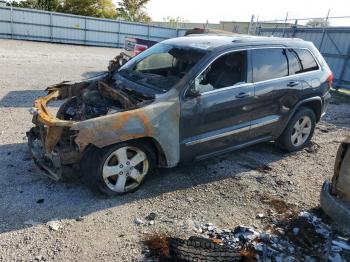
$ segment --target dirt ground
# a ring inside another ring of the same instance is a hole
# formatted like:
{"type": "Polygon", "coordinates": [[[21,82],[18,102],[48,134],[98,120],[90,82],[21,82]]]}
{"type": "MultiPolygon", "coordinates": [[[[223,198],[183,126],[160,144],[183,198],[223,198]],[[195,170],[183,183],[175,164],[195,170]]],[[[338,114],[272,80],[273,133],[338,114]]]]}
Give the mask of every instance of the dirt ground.
{"type": "Polygon", "coordinates": [[[94,194],[79,181],[64,183],[57,183],[39,174],[27,153],[25,133],[31,126],[31,117],[28,111],[32,105],[33,99],[44,94],[43,90],[46,86],[65,80],[77,79],[93,75],[105,70],[109,60],[120,51],[119,49],[61,45],[33,42],[0,40],[0,245],[0,261],[31,261],[35,260],[58,261],[144,261],[142,241],[151,233],[165,233],[172,236],[187,237],[194,234],[194,224],[211,222],[222,228],[233,228],[238,225],[255,226],[259,229],[276,222],[278,208],[265,199],[276,199],[300,211],[318,208],[320,190],[324,180],[331,178],[337,148],[339,144],[350,132],[350,107],[345,100],[333,100],[327,114],[318,126],[311,146],[300,152],[292,154],[283,153],[271,143],[266,143],[243,150],[207,160],[167,170],[162,170],[148,178],[144,186],[135,193],[113,198],[108,198],[94,194]],[[156,214],[155,222],[152,226],[146,223],[139,225],[134,220],[144,220],[152,212],[156,214]],[[49,228],[48,221],[59,221],[61,228],[56,231],[49,228]],[[259,213],[264,214],[263,218],[256,218],[259,213]]]}

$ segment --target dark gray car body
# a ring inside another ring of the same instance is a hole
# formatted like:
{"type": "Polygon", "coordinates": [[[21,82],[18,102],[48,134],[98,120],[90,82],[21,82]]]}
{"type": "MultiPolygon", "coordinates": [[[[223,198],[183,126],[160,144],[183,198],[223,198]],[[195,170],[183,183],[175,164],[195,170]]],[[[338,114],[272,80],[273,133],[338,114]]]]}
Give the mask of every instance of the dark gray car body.
{"type": "MultiPolygon", "coordinates": [[[[329,92],[330,87],[329,78],[331,71],[321,55],[312,43],[297,39],[268,38],[244,36],[192,36],[167,40],[161,43],[174,46],[201,50],[206,53],[177,83],[166,92],[160,92],[129,80],[117,71],[112,78],[105,76],[77,83],[63,83],[48,89],[49,95],[35,102],[36,113],[33,118],[33,122],[36,126],[28,133],[30,150],[36,163],[54,178],[60,179],[63,166],[71,166],[83,161],[84,157],[91,147],[103,148],[121,142],[146,140],[154,145],[158,159],[158,167],[174,167],[180,162],[201,159],[261,142],[277,139],[281,135],[292,116],[301,105],[313,109],[318,121],[326,109],[330,97],[329,92]],[[66,105],[75,97],[79,96],[94,83],[111,93],[128,89],[152,98],[133,108],[81,121],[69,120],[51,115],[45,106],[52,99],[67,99],[66,105]],[[252,50],[271,48],[297,48],[309,50],[319,65],[318,70],[253,83],[252,50]],[[218,89],[202,94],[191,93],[195,78],[199,75],[214,61],[220,56],[240,50],[247,50],[247,79],[246,83],[218,89]],[[34,146],[33,141],[38,141],[40,145],[34,146]]],[[[132,59],[120,69],[126,68],[141,59],[143,53],[132,59]]]]}
{"type": "MultiPolygon", "coordinates": [[[[325,111],[329,101],[329,84],[327,79],[331,73],[323,58],[313,44],[299,39],[291,39],[248,37],[223,37],[222,43],[215,41],[210,45],[211,52],[195,67],[178,87],[180,102],[180,129],[181,161],[204,158],[237,149],[260,142],[274,140],[279,137],[295,112],[301,105],[308,106],[314,110],[318,121],[325,111]],[[252,82],[252,63],[250,57],[250,50],[264,48],[306,48],[312,53],[320,67],[319,70],[256,83],[252,82]],[[204,68],[219,56],[236,50],[248,50],[248,70],[247,75],[249,83],[217,90],[195,97],[187,97],[186,92],[193,83],[193,79],[202,72],[204,68]]],[[[169,41],[178,44],[189,44],[192,39],[187,39],[183,43],[178,39],[169,41]]],[[[205,42],[208,37],[198,37],[198,41],[205,42]]]]}

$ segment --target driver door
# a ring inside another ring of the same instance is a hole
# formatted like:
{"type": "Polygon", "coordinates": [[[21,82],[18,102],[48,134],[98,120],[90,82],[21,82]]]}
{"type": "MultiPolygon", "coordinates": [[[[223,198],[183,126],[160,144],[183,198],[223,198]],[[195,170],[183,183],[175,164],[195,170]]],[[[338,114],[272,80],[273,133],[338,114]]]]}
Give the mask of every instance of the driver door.
{"type": "Polygon", "coordinates": [[[207,66],[201,74],[197,76],[193,83],[187,91],[184,98],[181,102],[180,137],[181,149],[181,161],[190,160],[194,158],[204,158],[224,151],[228,151],[251,140],[250,129],[251,121],[252,117],[251,112],[254,101],[254,87],[250,80],[251,76],[246,51],[237,51],[226,54],[220,56],[207,66]]]}

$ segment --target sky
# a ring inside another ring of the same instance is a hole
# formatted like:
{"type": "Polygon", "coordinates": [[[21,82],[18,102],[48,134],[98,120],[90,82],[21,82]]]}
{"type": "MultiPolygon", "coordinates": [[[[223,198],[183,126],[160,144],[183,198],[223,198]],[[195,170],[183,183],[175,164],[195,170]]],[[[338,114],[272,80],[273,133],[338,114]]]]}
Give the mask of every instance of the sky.
{"type": "MultiPolygon", "coordinates": [[[[221,21],[250,21],[252,15],[259,16],[259,21],[266,20],[285,19],[287,12],[290,18],[311,17],[325,17],[330,8],[330,16],[343,16],[350,15],[350,0],[286,0],[242,0],[238,1],[232,0],[151,0],[147,7],[148,13],[154,21],[162,21],[166,17],[180,17],[193,22],[198,22],[205,23],[208,19],[210,23],[217,23],[221,21]]],[[[350,26],[350,18],[343,20],[331,20],[332,25],[333,23],[350,26]]],[[[113,1],[118,3],[118,0],[113,1]]]]}

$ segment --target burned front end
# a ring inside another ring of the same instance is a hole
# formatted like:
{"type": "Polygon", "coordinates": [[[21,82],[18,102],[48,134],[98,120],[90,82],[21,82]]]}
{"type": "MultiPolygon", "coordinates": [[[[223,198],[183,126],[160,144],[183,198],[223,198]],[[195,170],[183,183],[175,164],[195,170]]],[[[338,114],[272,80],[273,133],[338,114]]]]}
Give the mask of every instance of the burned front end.
{"type": "Polygon", "coordinates": [[[56,180],[62,179],[63,175],[69,173],[75,173],[87,147],[94,139],[87,134],[79,135],[80,128],[84,129],[84,124],[88,120],[93,120],[102,117],[135,109],[144,106],[153,100],[131,92],[121,90],[110,76],[111,75],[107,73],[96,78],[80,82],[65,82],[52,86],[47,89],[48,95],[35,101],[34,106],[30,111],[33,116],[33,123],[35,126],[27,133],[29,149],[33,159],[35,162],[45,174],[56,180]],[[50,110],[49,103],[53,101],[61,101],[61,104],[55,116],[50,110]],[[75,142],[79,137],[80,143],[75,142]],[[83,146],[81,141],[86,141],[83,146]]]}

